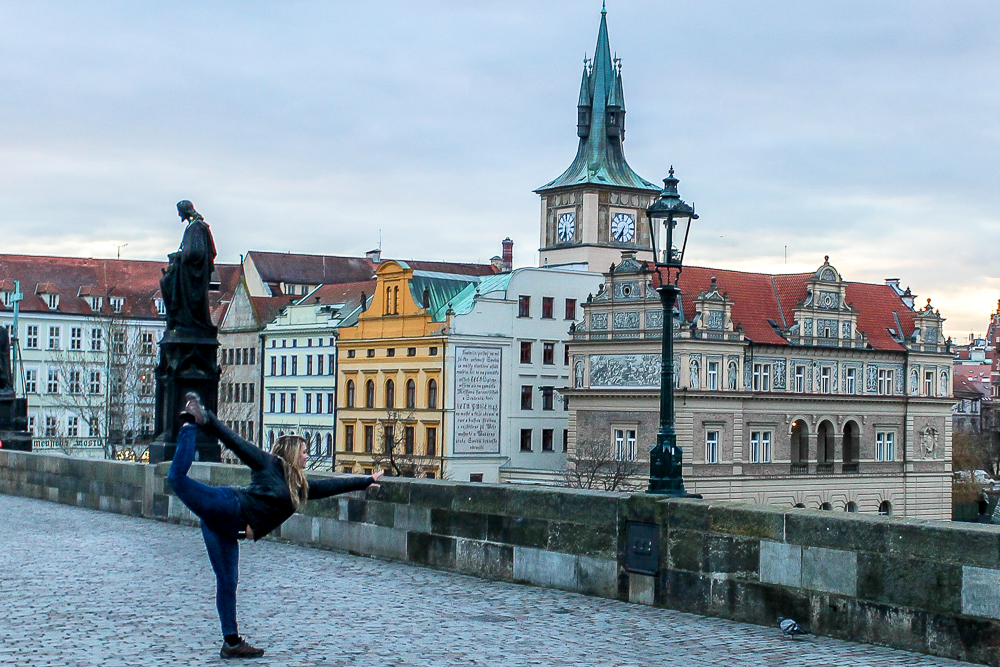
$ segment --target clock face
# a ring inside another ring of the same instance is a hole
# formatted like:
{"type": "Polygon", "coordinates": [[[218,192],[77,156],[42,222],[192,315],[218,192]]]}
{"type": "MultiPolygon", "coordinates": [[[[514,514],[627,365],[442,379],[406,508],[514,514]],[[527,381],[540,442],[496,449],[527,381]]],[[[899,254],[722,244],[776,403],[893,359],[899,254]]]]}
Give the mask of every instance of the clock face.
{"type": "Polygon", "coordinates": [[[558,220],[557,230],[558,240],[565,243],[570,241],[574,238],[575,230],[575,212],[568,212],[561,215],[558,220]]]}
{"type": "Polygon", "coordinates": [[[635,234],[635,214],[618,213],[612,217],[611,233],[614,240],[623,243],[631,242],[634,238],[635,234]]]}

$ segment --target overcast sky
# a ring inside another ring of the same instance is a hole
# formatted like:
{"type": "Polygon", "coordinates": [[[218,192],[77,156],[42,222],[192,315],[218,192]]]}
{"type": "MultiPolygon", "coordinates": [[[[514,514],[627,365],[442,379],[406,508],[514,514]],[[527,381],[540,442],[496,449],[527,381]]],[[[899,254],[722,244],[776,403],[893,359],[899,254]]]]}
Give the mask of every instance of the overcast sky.
{"type": "MultiPolygon", "coordinates": [[[[173,204],[190,198],[212,226],[222,261],[236,262],[247,249],[357,255],[380,244],[390,257],[482,261],[498,253],[504,236],[514,238],[517,266],[537,261],[539,202],[532,190],[560,174],[576,154],[575,109],[584,54],[593,55],[600,15],[600,1],[332,2],[0,2],[0,206],[0,252],[115,257],[160,259],[177,247],[182,229],[173,204]]],[[[683,196],[701,215],[688,245],[691,264],[774,272],[814,270],[827,254],[847,279],[879,282],[893,276],[941,309],[949,334],[964,342],[970,330],[982,332],[1000,297],[998,160],[1000,151],[1000,5],[994,1],[609,1],[610,46],[622,60],[628,116],[627,158],[638,174],[657,183],[674,164],[683,196]]]]}

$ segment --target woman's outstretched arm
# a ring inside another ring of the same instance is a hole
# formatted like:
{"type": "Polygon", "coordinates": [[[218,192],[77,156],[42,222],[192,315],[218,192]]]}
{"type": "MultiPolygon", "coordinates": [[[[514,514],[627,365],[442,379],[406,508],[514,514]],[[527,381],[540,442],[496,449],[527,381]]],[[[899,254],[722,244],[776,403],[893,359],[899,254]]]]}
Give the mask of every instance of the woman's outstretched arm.
{"type": "Polygon", "coordinates": [[[352,491],[361,490],[372,487],[378,487],[377,481],[385,472],[381,470],[370,476],[347,476],[310,480],[308,492],[308,500],[315,500],[352,491]]]}

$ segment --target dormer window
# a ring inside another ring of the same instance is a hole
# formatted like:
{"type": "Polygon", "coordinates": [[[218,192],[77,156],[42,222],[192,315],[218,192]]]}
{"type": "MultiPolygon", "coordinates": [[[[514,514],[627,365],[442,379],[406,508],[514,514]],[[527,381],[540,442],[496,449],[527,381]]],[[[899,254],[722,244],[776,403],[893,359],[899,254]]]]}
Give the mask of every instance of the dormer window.
{"type": "Polygon", "coordinates": [[[121,313],[123,309],[125,302],[124,297],[117,296],[110,298],[110,303],[112,310],[116,313],[121,313]]]}
{"type": "Polygon", "coordinates": [[[9,291],[2,291],[0,294],[0,298],[4,306],[11,306],[11,299],[12,293],[9,291]]]}
{"type": "Polygon", "coordinates": [[[46,295],[46,300],[47,304],[50,309],[54,310],[58,309],[59,303],[59,295],[50,293],[46,295]]]}
{"type": "Polygon", "coordinates": [[[91,296],[89,300],[90,305],[91,309],[96,312],[100,311],[103,305],[103,297],[99,296],[91,296]]]}
{"type": "Polygon", "coordinates": [[[166,310],[164,300],[161,298],[155,298],[154,303],[155,309],[158,315],[166,315],[166,310]]]}

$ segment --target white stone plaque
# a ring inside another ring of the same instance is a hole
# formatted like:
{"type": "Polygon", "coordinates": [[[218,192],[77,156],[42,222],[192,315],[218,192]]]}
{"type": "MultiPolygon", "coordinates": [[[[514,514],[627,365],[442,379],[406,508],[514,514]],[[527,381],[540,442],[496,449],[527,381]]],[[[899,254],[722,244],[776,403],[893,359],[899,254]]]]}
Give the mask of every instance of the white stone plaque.
{"type": "Polygon", "coordinates": [[[492,347],[456,347],[454,450],[455,454],[471,454],[500,453],[501,364],[501,349],[492,347]]]}

